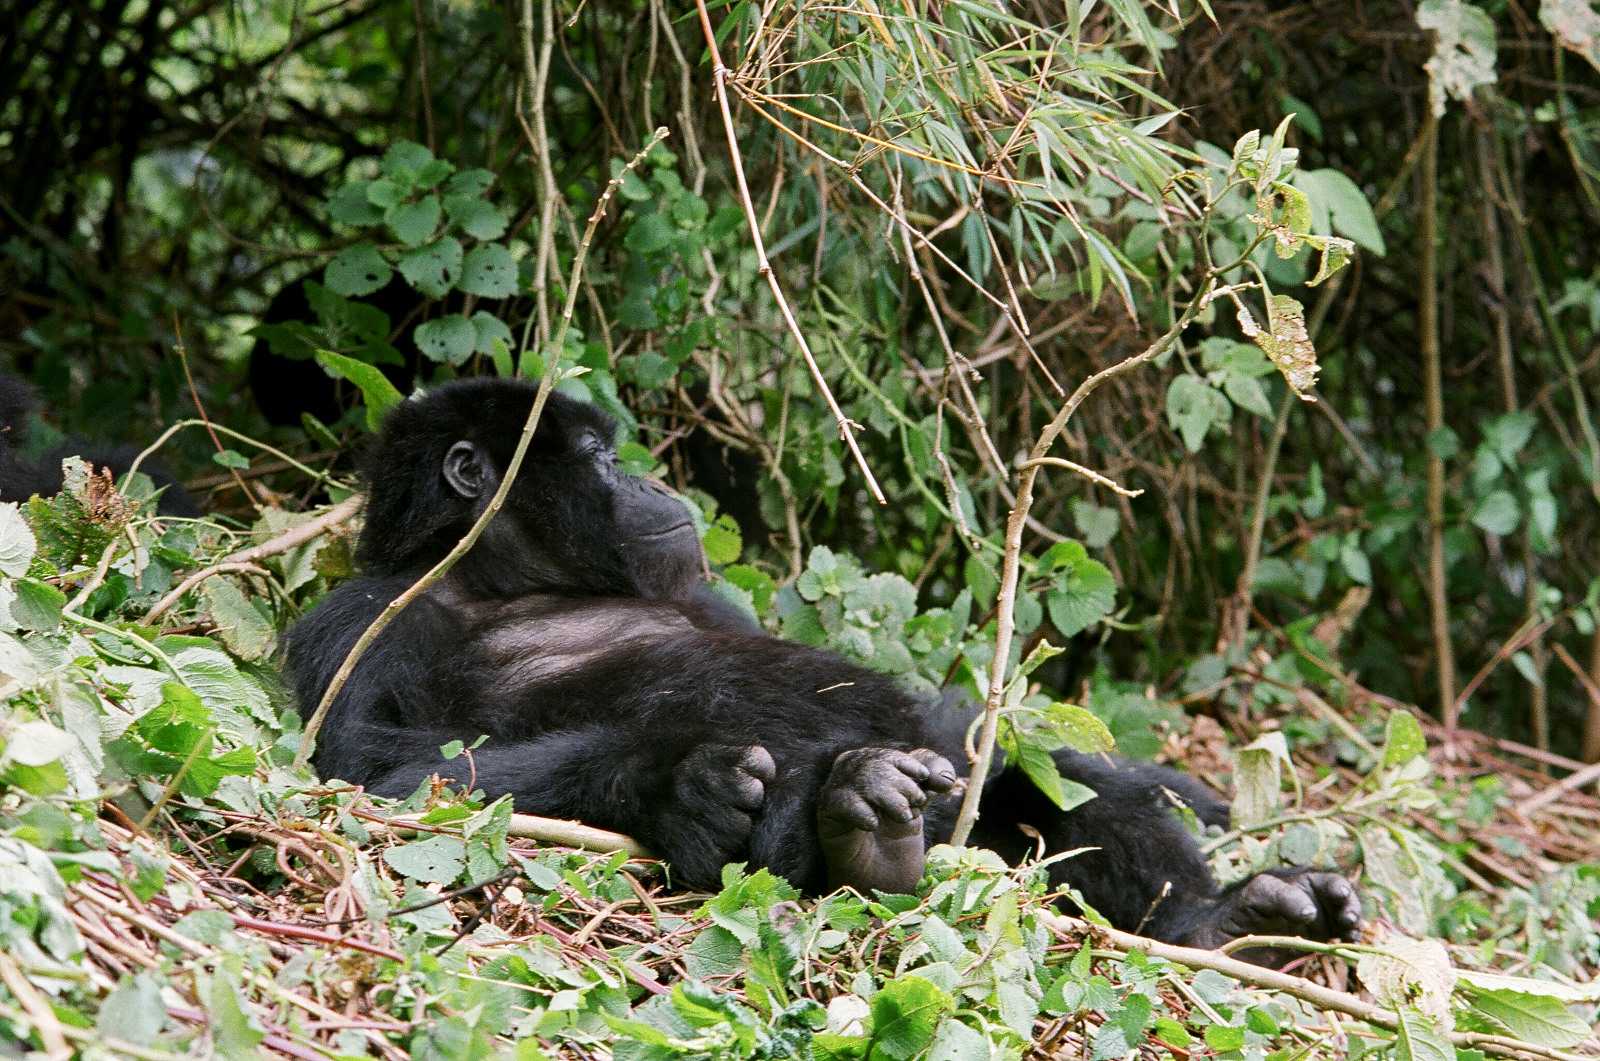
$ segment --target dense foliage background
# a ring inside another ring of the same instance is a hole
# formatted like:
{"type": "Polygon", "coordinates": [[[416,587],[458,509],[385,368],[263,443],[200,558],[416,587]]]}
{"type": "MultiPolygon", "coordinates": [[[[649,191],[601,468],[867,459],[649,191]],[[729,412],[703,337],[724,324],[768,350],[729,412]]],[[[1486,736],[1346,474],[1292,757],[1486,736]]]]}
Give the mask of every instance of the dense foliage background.
{"type": "Polygon", "coordinates": [[[41,1055],[482,1061],[707,1058],[1363,1058],[1572,1061],[1600,1050],[1600,807],[1582,763],[1600,761],[1600,12],[1586,0],[1010,3],[591,0],[0,0],[0,348],[42,395],[41,411],[0,436],[0,462],[90,440],[148,445],[208,509],[205,519],[157,519],[142,476],[114,487],[73,464],[56,499],[0,498],[0,1045],[41,1055]],[[1007,869],[983,851],[937,848],[916,896],[799,897],[769,874],[730,867],[720,896],[682,895],[658,863],[573,837],[437,780],[396,804],[298,768],[309,743],[276,668],[281,631],[350,573],[357,455],[385,409],[419,385],[479,372],[544,377],[616,414],[624,464],[679,486],[696,512],[715,584],[779,635],[829,647],[925,691],[957,686],[994,707],[999,746],[1061,804],[1094,798],[1059,781],[1040,750],[1063,743],[1183,764],[1233,795],[1231,828],[1202,838],[1225,884],[1271,867],[1339,866],[1359,882],[1369,921],[1361,943],[1310,948],[1288,979],[1058,917],[1036,866],[1007,869]]]}

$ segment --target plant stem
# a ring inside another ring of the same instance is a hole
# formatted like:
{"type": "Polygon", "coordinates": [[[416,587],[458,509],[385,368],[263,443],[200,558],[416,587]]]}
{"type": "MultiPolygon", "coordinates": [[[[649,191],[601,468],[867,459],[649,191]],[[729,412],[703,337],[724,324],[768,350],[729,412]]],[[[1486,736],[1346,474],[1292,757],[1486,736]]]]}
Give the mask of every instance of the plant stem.
{"type": "MultiPolygon", "coordinates": [[[[1429,110],[1420,167],[1419,212],[1419,321],[1421,368],[1423,374],[1426,436],[1431,441],[1444,425],[1439,339],[1437,276],[1437,202],[1438,118],[1429,110]]],[[[1458,716],[1455,689],[1455,664],[1449,630],[1447,575],[1443,545],[1444,515],[1444,461],[1428,446],[1426,456],[1426,511],[1429,533],[1428,599],[1435,653],[1440,716],[1448,735],[1455,730],[1458,716]]]]}
{"type": "Polygon", "coordinates": [[[1099,371],[1081,383],[1038,436],[1020,470],[1016,500],[1007,516],[1001,582],[997,604],[995,651],[989,670],[989,690],[977,748],[972,758],[968,785],[950,843],[963,847],[977,819],[981,795],[994,754],[998,723],[1005,689],[1008,658],[1015,629],[1015,604],[1019,581],[1023,534],[1033,500],[1034,484],[1047,453],[1081,403],[1101,385],[1150,361],[1173,345],[1204,304],[1214,278],[1208,275],[1180,318],[1164,334],[1142,352],[1099,371]]]}
{"type": "Polygon", "coordinates": [[[492,498],[466,534],[446,556],[386,606],[361,635],[337,670],[307,723],[292,766],[296,769],[304,768],[314,742],[330,708],[362,656],[400,612],[447,573],[475,545],[484,530],[503,505],[518,474],[549,395],[559,375],[559,361],[579,291],[582,272],[596,228],[619,184],[668,133],[660,128],[650,142],[608,183],[589,219],[585,234],[575,254],[560,325],[548,350],[538,390],[517,445],[492,498]]]}
{"type": "Polygon", "coordinates": [[[714,85],[741,201],[746,217],[758,263],[758,271],[766,280],[790,333],[794,337],[807,366],[874,498],[882,505],[887,501],[856,440],[854,430],[858,425],[846,417],[825,380],[767,257],[757,212],[750,194],[728,100],[727,81],[729,72],[722,60],[705,0],[695,1],[713,67],[714,85]]]}

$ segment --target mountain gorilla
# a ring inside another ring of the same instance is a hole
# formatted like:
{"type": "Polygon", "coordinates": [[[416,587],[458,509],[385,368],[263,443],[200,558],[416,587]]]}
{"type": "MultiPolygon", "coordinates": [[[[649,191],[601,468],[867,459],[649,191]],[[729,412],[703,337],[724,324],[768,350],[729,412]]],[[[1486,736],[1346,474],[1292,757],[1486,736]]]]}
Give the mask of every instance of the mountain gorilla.
{"type": "MultiPolygon", "coordinates": [[[[812,893],[843,885],[908,893],[922,874],[925,843],[950,836],[965,772],[963,737],[971,712],[921,703],[891,680],[822,651],[770,637],[699,586],[702,552],[685,508],[658,483],[624,473],[613,452],[614,423],[597,408],[552,393],[508,502],[467,557],[392,623],[361,660],[326,718],[314,759],[324,777],[359,783],[381,796],[404,797],[442,766],[441,744],[490,736],[473,757],[477,783],[490,797],[510,792],[519,811],[575,819],[634,835],[667,860],[680,882],[714,889],[724,864],[738,861],[766,867],[812,893]]],[[[1093,848],[1051,866],[1052,883],[1074,887],[1117,926],[1208,947],[1248,933],[1349,936],[1361,920],[1359,898],[1343,876],[1317,872],[1266,873],[1226,892],[1217,886],[1196,843],[1171,809],[1179,797],[1208,822],[1225,822],[1227,810],[1201,784],[1172,770],[1059,751],[1061,772],[1096,789],[1099,798],[1062,814],[1016,769],[1001,769],[988,786],[974,842],[1019,862],[1035,849],[1019,824],[1038,829],[1049,852],[1093,848]]],[[[367,458],[368,508],[356,555],[366,575],[339,587],[290,631],[288,656],[302,712],[311,712],[353,643],[382,609],[457,542],[494,493],[533,402],[533,386],[498,378],[450,383],[396,406],[367,458]]]]}

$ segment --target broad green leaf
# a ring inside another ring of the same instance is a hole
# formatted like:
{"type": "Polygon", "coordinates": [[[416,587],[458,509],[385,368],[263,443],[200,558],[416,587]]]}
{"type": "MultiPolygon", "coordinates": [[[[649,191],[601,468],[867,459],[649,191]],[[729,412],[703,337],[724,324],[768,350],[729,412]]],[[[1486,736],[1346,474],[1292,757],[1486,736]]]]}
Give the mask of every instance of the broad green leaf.
{"type": "Polygon", "coordinates": [[[233,984],[230,976],[220,971],[211,976],[210,988],[206,998],[206,1010],[210,1021],[212,1045],[216,1052],[228,1061],[259,1061],[258,1048],[267,1035],[240,1001],[238,989],[233,984]]]}
{"type": "Polygon", "coordinates": [[[345,248],[327,266],[324,273],[324,284],[336,294],[348,297],[368,295],[384,287],[393,278],[393,270],[371,243],[357,243],[345,248]]]}
{"type": "Polygon", "coordinates": [[[275,642],[274,628],[268,620],[262,616],[229,578],[215,576],[202,583],[202,591],[218,636],[234,654],[247,661],[257,661],[269,655],[275,642]]]}
{"type": "Polygon", "coordinates": [[[1238,752],[1234,774],[1235,797],[1231,806],[1231,824],[1237,829],[1251,829],[1276,816],[1282,805],[1280,765],[1288,765],[1292,770],[1292,763],[1288,762],[1287,745],[1281,731],[1266,734],[1238,752]]]}
{"type": "Polygon", "coordinates": [[[1271,419],[1274,415],[1274,411],[1265,391],[1258,380],[1249,376],[1229,374],[1224,379],[1224,389],[1228,397],[1233,403],[1262,418],[1271,419]]]}
{"type": "Polygon", "coordinates": [[[1386,246],[1369,200],[1356,183],[1341,171],[1330,168],[1296,172],[1292,182],[1307,192],[1314,202],[1328,211],[1332,232],[1318,233],[1324,235],[1337,233],[1379,256],[1386,255],[1386,246]]]}
{"type": "Polygon", "coordinates": [[[384,211],[369,199],[367,182],[359,181],[343,185],[328,201],[328,212],[333,219],[355,227],[370,227],[383,221],[384,211]]]}
{"type": "Polygon", "coordinates": [[[1070,505],[1074,522],[1087,548],[1104,548],[1116,535],[1120,526],[1120,514],[1116,508],[1097,505],[1083,498],[1075,498],[1070,505]]]}
{"type": "Polygon", "coordinates": [[[495,243],[486,243],[473,248],[466,256],[457,285],[463,292],[489,298],[504,298],[516,294],[519,289],[517,264],[505,246],[495,243]]]}
{"type": "Polygon", "coordinates": [[[17,502],[0,503],[0,574],[9,577],[19,577],[26,574],[37,550],[37,540],[21,514],[17,502]]]}
{"type": "Polygon", "coordinates": [[[367,411],[368,430],[377,431],[381,427],[384,414],[393,406],[402,400],[402,395],[377,367],[328,351],[319,351],[317,355],[318,362],[351,382],[361,390],[367,411]]]}
{"type": "Polygon", "coordinates": [[[418,172],[425,166],[434,161],[434,154],[424,146],[408,140],[394,142],[381,158],[380,169],[387,176],[413,182],[418,172]]]}
{"type": "Polygon", "coordinates": [[[161,996],[160,984],[150,973],[142,971],[133,977],[125,977],[102,1003],[96,1019],[96,1027],[103,1034],[142,1046],[152,1043],[164,1028],[168,1010],[161,996]]]}
{"type": "Polygon", "coordinates": [[[15,597],[10,606],[11,617],[22,629],[53,633],[60,625],[62,620],[62,610],[67,602],[67,596],[53,585],[33,580],[23,579],[14,584],[15,597]]]}
{"type": "Polygon", "coordinates": [[[1401,1007],[1397,1009],[1398,1023],[1395,1053],[1396,1061],[1458,1061],[1455,1050],[1439,1031],[1431,1019],[1408,1007],[1401,1007]]]}
{"type": "Polygon", "coordinates": [[[1382,764],[1386,767],[1401,766],[1417,756],[1426,753],[1426,741],[1420,725],[1410,712],[1402,708],[1397,708],[1391,712],[1387,722],[1382,764]]]}
{"type": "Polygon", "coordinates": [[[397,872],[419,881],[447,885],[454,881],[465,867],[465,848],[461,839],[440,834],[428,838],[385,850],[383,856],[385,862],[397,872]]]}
{"type": "Polygon", "coordinates": [[[1358,962],[1357,972],[1363,984],[1382,1005],[1416,1013],[1432,1021],[1440,1021],[1447,1030],[1452,1024],[1450,1005],[1451,995],[1456,983],[1456,975],[1444,945],[1436,939],[1413,939],[1396,934],[1383,941],[1380,951],[1363,953],[1358,962]]]}
{"type": "Polygon", "coordinates": [[[438,226],[441,216],[440,202],[437,196],[430,195],[412,203],[399,203],[385,212],[385,220],[390,229],[398,239],[409,247],[418,245],[429,238],[438,226]]]}
{"type": "Polygon", "coordinates": [[[478,240],[492,240],[501,238],[509,225],[503,214],[490,203],[475,196],[458,194],[445,196],[444,205],[452,222],[466,234],[478,240]]]}
{"type": "Polygon", "coordinates": [[[1507,490],[1500,489],[1492,492],[1479,503],[1472,515],[1472,522],[1484,531],[1500,536],[1505,536],[1514,532],[1521,521],[1521,513],[1515,496],[1507,490]]]}
{"type": "Polygon", "coordinates": [[[1116,582],[1108,568],[1093,559],[1083,559],[1056,573],[1053,586],[1046,594],[1046,603],[1052,623],[1063,637],[1071,637],[1106,617],[1115,607],[1116,582]]]}
{"type": "Polygon", "coordinates": [[[709,525],[702,541],[707,561],[714,565],[721,566],[736,563],[742,551],[742,540],[737,523],[729,515],[723,515],[709,525]]]}
{"type": "Polygon", "coordinates": [[[891,1061],[909,1061],[930,1046],[940,1019],[954,1004],[950,996],[928,980],[911,974],[889,981],[871,1000],[873,1027],[873,1056],[881,1056],[891,1061]]]}
{"type": "Polygon", "coordinates": [[[509,362],[509,349],[515,345],[515,340],[508,326],[496,316],[484,310],[477,310],[470,319],[476,333],[474,351],[486,355],[493,355],[496,351],[495,344],[497,340],[506,351],[509,362]]]}
{"type": "Polygon", "coordinates": [[[1225,424],[1231,414],[1231,405],[1224,395],[1197,377],[1186,373],[1180,373],[1172,381],[1167,391],[1166,416],[1169,426],[1180,433],[1189,452],[1198,452],[1208,431],[1216,424],[1225,424]]]}
{"type": "Polygon", "coordinates": [[[1577,1046],[1589,1036],[1591,1029],[1586,1022],[1557,999],[1548,996],[1504,990],[1479,993],[1472,1000],[1473,1008],[1505,1028],[1514,1037],[1540,1046],[1559,1049],[1577,1046]]]}
{"type": "Polygon", "coordinates": [[[1050,731],[1073,750],[1082,753],[1098,753],[1111,751],[1115,746],[1115,740],[1110,730],[1098,716],[1084,707],[1069,702],[1054,702],[1046,710],[1046,718],[1050,731]]]}
{"type": "Polygon", "coordinates": [[[418,325],[414,332],[414,341],[418,349],[430,360],[460,366],[470,358],[476,349],[479,333],[473,322],[457,314],[447,314],[418,325]]]}
{"type": "Polygon", "coordinates": [[[400,256],[398,266],[403,277],[416,290],[432,298],[441,298],[447,295],[462,273],[463,249],[458,240],[448,236],[422,247],[408,251],[400,256]]]}

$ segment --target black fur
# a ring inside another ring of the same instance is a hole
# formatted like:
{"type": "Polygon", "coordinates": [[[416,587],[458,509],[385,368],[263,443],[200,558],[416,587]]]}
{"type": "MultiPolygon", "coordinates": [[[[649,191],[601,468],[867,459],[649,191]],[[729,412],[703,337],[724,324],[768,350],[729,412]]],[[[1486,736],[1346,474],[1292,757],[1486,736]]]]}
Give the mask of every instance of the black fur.
{"type": "MultiPolygon", "coordinates": [[[[70,456],[80,456],[94,467],[108,469],[118,478],[126,473],[139,452],[131,447],[110,447],[69,440],[53,447],[37,460],[31,460],[22,452],[20,436],[29,416],[36,411],[37,399],[32,387],[18,376],[0,372],[0,501],[24,502],[34,495],[48,497],[60,492],[63,483],[62,460],[70,456]]],[[[156,507],[163,516],[199,517],[203,512],[172,474],[147,462],[140,467],[162,491],[156,507]]]]}
{"type": "MultiPolygon", "coordinates": [[[[634,835],[669,861],[679,882],[714,888],[727,861],[765,866],[812,893],[842,884],[905,890],[921,875],[924,844],[948,838],[958,809],[964,733],[972,709],[922,703],[884,676],[849,665],[832,654],[767,636],[726,609],[709,608],[697,594],[699,546],[651,492],[613,467],[610,420],[594,408],[553,393],[506,508],[454,572],[402,613],[364,656],[327,717],[314,758],[321,772],[393,798],[407,795],[434,771],[466,779],[466,762],[443,760],[439,745],[489,735],[474,755],[477,784],[491,796],[511,792],[520,811],[583,821],[634,835]]],[[[1199,782],[1165,768],[1061,752],[1056,757],[1064,775],[1094,787],[1099,797],[1063,815],[1018,770],[1000,769],[989,784],[974,841],[1018,862],[1036,849],[1018,823],[1038,829],[1049,852],[1093,848],[1052,867],[1053,882],[1075,888],[1117,926],[1209,946],[1265,925],[1334,936],[1354,930],[1360,906],[1347,882],[1332,874],[1295,874],[1223,893],[1172,805],[1185,800],[1205,822],[1226,823],[1227,808],[1199,782]]],[[[302,712],[310,713],[355,640],[383,608],[462,536],[498,480],[531,405],[533,388],[515,381],[477,380],[449,384],[398,406],[368,458],[369,509],[358,552],[368,574],[337,589],[290,632],[287,651],[302,712]]]]}

